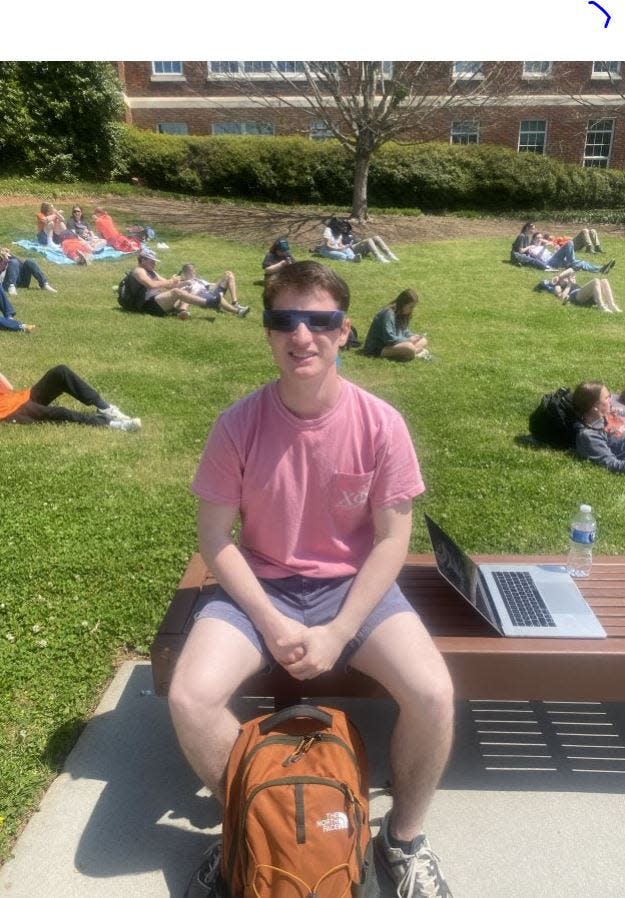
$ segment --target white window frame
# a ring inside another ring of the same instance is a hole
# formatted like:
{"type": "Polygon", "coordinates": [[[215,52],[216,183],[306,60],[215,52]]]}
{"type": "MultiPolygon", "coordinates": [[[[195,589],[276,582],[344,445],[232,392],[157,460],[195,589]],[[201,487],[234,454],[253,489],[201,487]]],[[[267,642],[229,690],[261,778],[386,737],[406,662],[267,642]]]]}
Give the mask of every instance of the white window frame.
{"type": "Polygon", "coordinates": [[[166,81],[186,81],[184,73],[184,63],[181,61],[151,61],[151,76],[150,80],[159,82],[166,81]],[[158,72],[156,67],[163,64],[172,66],[176,65],[180,67],[178,72],[171,71],[170,72],[164,71],[158,72]]]}
{"type": "Polygon", "coordinates": [[[539,155],[546,155],[547,138],[548,124],[547,120],[542,120],[528,119],[526,120],[521,120],[519,124],[519,129],[517,149],[518,152],[530,152],[539,155]],[[521,146],[521,139],[523,132],[523,125],[530,123],[540,123],[544,124],[544,129],[532,128],[525,128],[525,134],[543,134],[543,138],[542,151],[535,147],[534,149],[529,145],[521,146]]]}
{"type": "Polygon", "coordinates": [[[593,62],[591,78],[594,80],[620,80],[621,76],[620,71],[621,63],[617,61],[611,62],[607,62],[593,62]],[[599,67],[605,67],[602,69],[599,67]]]}
{"type": "Polygon", "coordinates": [[[189,132],[187,122],[159,122],[156,126],[157,133],[173,135],[174,136],[187,136],[189,132]],[[163,130],[169,127],[180,128],[185,130],[163,130]]]}
{"type": "Polygon", "coordinates": [[[479,120],[465,120],[453,120],[450,127],[450,145],[459,146],[477,145],[480,141],[480,127],[479,120]],[[467,139],[454,140],[454,137],[467,138],[467,139]],[[474,136],[475,140],[468,139],[474,136]]]}
{"type": "Polygon", "coordinates": [[[586,131],[583,159],[582,163],[584,167],[591,168],[609,168],[611,158],[614,136],[614,119],[604,118],[603,119],[589,120],[586,131]],[[588,139],[592,128],[603,123],[610,123],[610,139],[607,154],[597,155],[589,155],[587,151],[588,149],[588,139]],[[605,165],[600,165],[592,164],[598,161],[602,161],[605,160],[605,165]]]}
{"type": "Polygon", "coordinates": [[[452,76],[453,80],[483,80],[485,76],[482,70],[482,62],[454,61],[452,64],[452,76]],[[462,66],[471,66],[471,68],[464,69],[458,68],[462,66]]]}
{"type": "Polygon", "coordinates": [[[552,62],[542,61],[533,61],[528,62],[524,61],[523,64],[522,79],[542,79],[551,77],[553,64],[552,62]],[[530,68],[532,66],[540,66],[547,67],[542,70],[537,71],[530,68]]]}
{"type": "Polygon", "coordinates": [[[207,61],[207,78],[211,80],[245,79],[250,80],[281,80],[285,78],[292,80],[305,80],[306,76],[303,70],[297,72],[297,68],[303,66],[303,61],[240,61],[228,60],[226,61],[207,61]],[[221,65],[225,63],[232,67],[237,66],[237,70],[221,72],[212,70],[213,65],[221,65]],[[270,66],[270,70],[257,72],[246,70],[254,65],[264,65],[270,66]],[[292,69],[283,71],[280,67],[292,69]]]}
{"type": "Polygon", "coordinates": [[[223,122],[216,122],[211,125],[211,135],[216,136],[264,136],[268,137],[275,136],[275,124],[270,122],[240,121],[225,121],[223,122]],[[242,129],[239,131],[227,131],[221,132],[214,130],[223,126],[228,127],[234,127],[238,126],[242,129]],[[256,132],[252,129],[248,132],[247,128],[251,126],[256,128],[261,127],[272,130],[263,134],[256,132]]]}
{"type": "Polygon", "coordinates": [[[316,141],[321,141],[335,138],[334,134],[324,120],[320,119],[315,119],[310,122],[309,133],[309,139],[316,141]]]}

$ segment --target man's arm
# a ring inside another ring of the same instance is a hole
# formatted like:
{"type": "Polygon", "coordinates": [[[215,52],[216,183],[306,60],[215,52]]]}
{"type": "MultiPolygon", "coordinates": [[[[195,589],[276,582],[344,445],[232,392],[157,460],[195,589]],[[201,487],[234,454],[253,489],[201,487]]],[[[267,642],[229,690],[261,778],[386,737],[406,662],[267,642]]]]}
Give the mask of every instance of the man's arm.
{"type": "Polygon", "coordinates": [[[397,577],[405,561],[412,527],[412,500],[406,500],[393,507],[372,509],[376,543],[356,576],[342,609],[334,620],[325,625],[306,629],[302,641],[305,651],[303,658],[285,666],[289,673],[297,679],[309,679],[332,668],[345,646],[357,633],[362,623],[379,602],[397,577]]]}
{"type": "Polygon", "coordinates": [[[262,635],[272,655],[283,667],[302,657],[301,638],[306,630],[304,626],[282,615],[273,605],[232,538],[231,531],[239,512],[236,506],[218,504],[201,499],[198,512],[198,539],[202,557],[224,590],[248,616],[262,635]]]}
{"type": "Polygon", "coordinates": [[[132,272],[133,277],[142,285],[148,289],[161,288],[168,288],[179,285],[180,277],[176,276],[166,280],[158,275],[154,278],[150,278],[142,267],[138,265],[132,272]]]}

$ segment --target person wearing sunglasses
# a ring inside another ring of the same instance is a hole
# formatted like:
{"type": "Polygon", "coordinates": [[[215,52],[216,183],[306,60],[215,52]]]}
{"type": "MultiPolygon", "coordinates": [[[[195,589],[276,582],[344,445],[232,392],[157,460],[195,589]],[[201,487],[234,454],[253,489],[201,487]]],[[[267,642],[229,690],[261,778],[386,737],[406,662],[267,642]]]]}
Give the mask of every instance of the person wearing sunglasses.
{"type": "MultiPolygon", "coordinates": [[[[400,714],[392,738],[393,810],[384,820],[375,847],[401,898],[451,895],[422,829],[424,815],[446,762],[451,742],[453,708],[451,682],[443,659],[395,581],[404,563],[411,533],[413,499],[425,489],[406,422],[393,407],[340,376],[335,361],[350,332],[348,286],[336,273],[314,261],[291,263],[266,279],[263,292],[265,337],[279,376],[224,410],[210,432],[191,489],[199,497],[198,530],[200,551],[220,586],[199,612],[177,663],[169,693],[171,713],[180,744],[194,770],[221,801],[224,768],[239,728],[227,704],[244,679],[266,666],[278,665],[302,682],[346,664],[380,681],[400,705],[400,714]],[[240,535],[233,537],[233,526],[240,517],[240,535]]],[[[217,844],[193,875],[186,898],[209,894],[217,844]]]]}
{"type": "Polygon", "coordinates": [[[68,229],[72,231],[84,240],[88,241],[96,236],[86,222],[84,221],[82,208],[76,204],[72,209],[72,214],[66,223],[68,229]]]}

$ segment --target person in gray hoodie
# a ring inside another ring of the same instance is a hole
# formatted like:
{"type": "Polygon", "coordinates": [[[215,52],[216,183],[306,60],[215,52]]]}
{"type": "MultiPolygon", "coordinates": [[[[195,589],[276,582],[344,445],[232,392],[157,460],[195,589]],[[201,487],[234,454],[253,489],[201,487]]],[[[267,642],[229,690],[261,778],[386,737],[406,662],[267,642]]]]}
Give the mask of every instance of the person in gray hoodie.
{"type": "Polygon", "coordinates": [[[578,456],[618,473],[625,473],[625,437],[614,438],[607,433],[605,427],[606,419],[611,410],[611,395],[609,390],[602,382],[592,381],[579,384],[573,392],[573,404],[579,420],[575,426],[575,450],[578,456]]]}

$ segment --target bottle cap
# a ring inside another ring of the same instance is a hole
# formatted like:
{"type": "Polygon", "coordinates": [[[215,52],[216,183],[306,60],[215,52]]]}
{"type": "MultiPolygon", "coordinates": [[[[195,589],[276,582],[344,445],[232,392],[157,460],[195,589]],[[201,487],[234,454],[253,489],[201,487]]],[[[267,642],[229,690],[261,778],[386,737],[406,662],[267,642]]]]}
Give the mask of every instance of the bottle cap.
{"type": "Polygon", "coordinates": [[[589,505],[585,504],[581,504],[579,509],[581,513],[583,513],[587,514],[592,512],[592,507],[589,505]]]}

